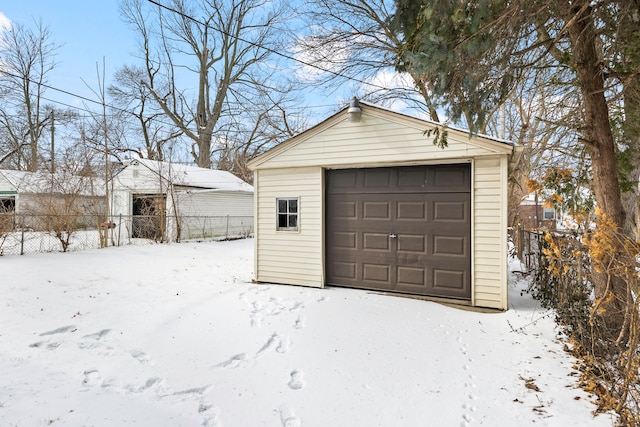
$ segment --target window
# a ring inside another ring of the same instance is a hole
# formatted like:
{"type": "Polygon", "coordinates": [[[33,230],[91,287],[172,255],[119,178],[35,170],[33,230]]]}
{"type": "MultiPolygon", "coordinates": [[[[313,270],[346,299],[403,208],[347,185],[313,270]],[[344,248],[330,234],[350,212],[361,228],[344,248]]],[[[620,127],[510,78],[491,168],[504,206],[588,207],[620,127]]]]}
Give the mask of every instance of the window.
{"type": "Polygon", "coordinates": [[[277,210],[277,230],[298,231],[298,198],[276,198],[277,210]]]}
{"type": "Polygon", "coordinates": [[[543,216],[544,220],[553,220],[556,218],[556,214],[555,209],[551,208],[544,208],[543,216]]]}
{"type": "Polygon", "coordinates": [[[0,199],[0,213],[11,213],[15,212],[15,198],[2,198],[4,199],[0,199]]]}

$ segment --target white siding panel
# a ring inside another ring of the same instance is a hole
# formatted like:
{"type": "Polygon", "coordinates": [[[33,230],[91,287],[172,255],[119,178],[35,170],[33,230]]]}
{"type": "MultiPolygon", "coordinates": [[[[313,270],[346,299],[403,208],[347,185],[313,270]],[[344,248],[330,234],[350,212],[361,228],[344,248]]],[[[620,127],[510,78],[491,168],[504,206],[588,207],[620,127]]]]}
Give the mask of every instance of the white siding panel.
{"type": "Polygon", "coordinates": [[[323,169],[319,167],[303,168],[269,169],[255,171],[254,179],[256,196],[256,261],[255,272],[257,281],[309,286],[322,287],[324,282],[323,273],[322,225],[323,217],[323,169]],[[299,197],[299,231],[276,231],[276,198],[299,197]]]}
{"type": "Polygon", "coordinates": [[[17,190],[14,185],[9,182],[1,173],[0,175],[0,192],[12,192],[17,191],[17,190]]]}
{"type": "Polygon", "coordinates": [[[363,116],[362,122],[354,124],[345,119],[324,131],[298,143],[261,164],[260,168],[275,168],[313,166],[320,165],[334,167],[359,163],[372,165],[405,162],[428,162],[440,160],[465,159],[496,153],[470,143],[472,140],[450,133],[447,148],[443,149],[433,145],[433,138],[424,134],[426,129],[411,127],[372,116],[363,116]]]}
{"type": "Polygon", "coordinates": [[[475,159],[474,166],[474,208],[473,242],[474,248],[474,280],[473,293],[474,305],[503,309],[507,309],[506,259],[506,159],[496,156],[475,159]]]}
{"type": "Polygon", "coordinates": [[[181,191],[177,193],[177,202],[179,215],[192,216],[253,216],[253,193],[237,192],[199,191],[187,192],[181,191]]]}

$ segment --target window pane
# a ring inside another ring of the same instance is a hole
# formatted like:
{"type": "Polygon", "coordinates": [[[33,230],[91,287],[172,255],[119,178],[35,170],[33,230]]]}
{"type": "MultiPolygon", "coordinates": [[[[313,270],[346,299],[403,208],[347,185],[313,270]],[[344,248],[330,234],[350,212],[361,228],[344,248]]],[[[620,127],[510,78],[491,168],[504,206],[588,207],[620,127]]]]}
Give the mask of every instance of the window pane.
{"type": "Polygon", "coordinates": [[[286,213],[287,211],[287,200],[285,199],[279,199],[278,202],[278,213],[286,213]]]}
{"type": "Polygon", "coordinates": [[[297,214],[293,215],[289,215],[289,227],[297,227],[297,218],[298,220],[297,214]]]}
{"type": "Polygon", "coordinates": [[[289,200],[289,212],[292,213],[297,213],[298,211],[298,200],[296,199],[293,199],[289,200]]]}
{"type": "Polygon", "coordinates": [[[287,222],[287,215],[285,214],[279,214],[278,217],[278,227],[280,228],[284,228],[288,227],[287,222]]]}

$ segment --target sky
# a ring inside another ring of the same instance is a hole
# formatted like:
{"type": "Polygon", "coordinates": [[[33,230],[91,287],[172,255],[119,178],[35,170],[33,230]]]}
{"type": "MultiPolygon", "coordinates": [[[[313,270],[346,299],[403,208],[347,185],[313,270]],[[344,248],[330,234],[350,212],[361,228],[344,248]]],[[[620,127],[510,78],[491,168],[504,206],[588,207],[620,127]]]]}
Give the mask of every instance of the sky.
{"type": "MultiPolygon", "coordinates": [[[[2,279],[0,290],[0,424],[10,426],[191,426],[349,427],[353,426],[416,427],[484,426],[611,427],[616,419],[610,414],[593,415],[595,398],[579,388],[580,374],[574,358],[562,348],[570,345],[560,334],[551,311],[544,309],[525,292],[529,280],[510,272],[508,312],[480,312],[412,298],[404,298],[363,290],[330,287],[325,289],[253,283],[254,239],[222,242],[130,245],[66,253],[48,253],[0,256],[2,279]]],[[[510,260],[511,272],[522,268],[516,260],[510,260]]]]}
{"type": "MultiPolygon", "coordinates": [[[[50,86],[97,100],[85,82],[94,88],[98,88],[97,65],[102,75],[103,59],[108,80],[117,68],[135,62],[136,35],[121,19],[118,8],[119,0],[94,1],[78,0],[17,0],[0,3],[0,13],[9,20],[33,28],[35,21],[41,20],[49,28],[52,41],[60,45],[57,57],[58,67],[50,74],[50,86]]],[[[51,99],[70,102],[74,105],[82,105],[79,100],[72,101],[70,96],[49,89],[46,96],[51,99]]]]}
{"type": "MultiPolygon", "coordinates": [[[[0,23],[6,20],[34,28],[34,20],[42,19],[43,23],[49,27],[52,41],[61,45],[57,53],[57,67],[49,74],[50,86],[94,100],[100,99],[91,91],[99,87],[97,69],[102,74],[104,60],[108,86],[115,71],[124,65],[138,63],[136,57],[137,35],[133,29],[121,19],[119,11],[119,0],[60,0],[56,1],[42,0],[17,0],[0,3],[0,23]]],[[[317,121],[324,119],[342,107],[341,101],[350,99],[351,94],[344,95],[339,91],[328,96],[321,92],[306,91],[302,108],[309,108],[317,121]]],[[[50,99],[81,107],[86,101],[75,99],[67,94],[53,90],[48,90],[45,96],[50,99]]]]}

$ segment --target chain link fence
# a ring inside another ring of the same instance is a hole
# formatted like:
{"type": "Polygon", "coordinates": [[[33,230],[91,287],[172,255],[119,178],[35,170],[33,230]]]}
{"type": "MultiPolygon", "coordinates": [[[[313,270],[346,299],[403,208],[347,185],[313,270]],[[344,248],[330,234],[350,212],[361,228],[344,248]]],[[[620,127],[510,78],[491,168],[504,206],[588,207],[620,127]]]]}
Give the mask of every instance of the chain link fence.
{"type": "Polygon", "coordinates": [[[104,217],[88,215],[70,217],[59,215],[33,215],[9,213],[0,213],[0,255],[21,255],[30,253],[75,251],[98,248],[106,246],[117,246],[158,242],[171,242],[233,239],[253,236],[253,216],[194,216],[170,217],[137,215],[133,216],[122,215],[111,217],[109,221],[104,221],[104,217]]]}

